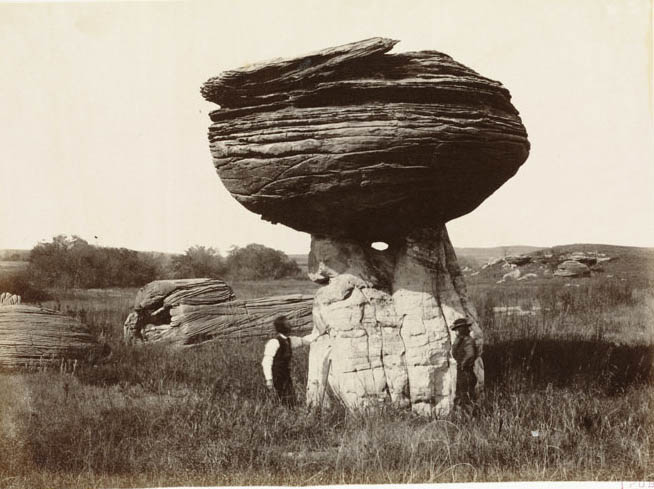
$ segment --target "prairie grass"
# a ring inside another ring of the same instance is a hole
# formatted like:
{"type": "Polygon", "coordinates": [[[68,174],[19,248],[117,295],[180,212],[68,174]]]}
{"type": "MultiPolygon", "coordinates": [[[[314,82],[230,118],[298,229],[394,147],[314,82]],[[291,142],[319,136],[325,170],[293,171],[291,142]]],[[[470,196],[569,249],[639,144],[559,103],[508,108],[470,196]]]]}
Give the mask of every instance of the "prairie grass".
{"type": "MultiPolygon", "coordinates": [[[[121,345],[122,325],[135,291],[95,291],[58,297],[61,308],[78,315],[83,308],[86,321],[110,342],[114,352],[105,363],[77,369],[75,374],[53,371],[0,375],[4,395],[0,403],[0,486],[5,487],[116,487],[188,485],[395,483],[532,480],[645,480],[654,478],[652,458],[654,390],[652,384],[654,297],[650,289],[605,289],[602,283],[589,283],[586,288],[539,287],[476,289],[470,291],[485,329],[486,388],[473,414],[455,413],[447,419],[422,418],[388,406],[350,414],[337,404],[320,412],[284,409],[271,398],[263,386],[259,363],[264,340],[222,342],[172,351],[154,345],[134,348],[121,345]],[[520,303],[542,307],[535,316],[494,315],[492,307],[520,303]]],[[[307,350],[294,355],[293,373],[298,400],[305,396],[307,350]]],[[[296,292],[307,283],[285,283],[280,293],[296,292]]],[[[260,286],[245,283],[234,285],[255,295],[260,286]]],[[[273,284],[265,284],[265,294],[278,293],[273,284]]]]}

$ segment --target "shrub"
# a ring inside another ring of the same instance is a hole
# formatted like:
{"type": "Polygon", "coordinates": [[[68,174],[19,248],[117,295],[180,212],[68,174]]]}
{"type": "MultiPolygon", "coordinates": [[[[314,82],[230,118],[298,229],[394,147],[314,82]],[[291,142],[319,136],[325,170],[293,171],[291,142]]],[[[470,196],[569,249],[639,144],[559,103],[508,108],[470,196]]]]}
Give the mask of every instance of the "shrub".
{"type": "Polygon", "coordinates": [[[225,260],[220,255],[214,248],[196,245],[188,248],[184,254],[173,257],[171,264],[172,274],[173,278],[218,278],[223,276],[226,270],[225,260]]]}
{"type": "Polygon", "coordinates": [[[157,278],[160,273],[160,267],[157,259],[154,255],[121,248],[96,247],[76,236],[59,235],[53,238],[51,242],[41,242],[30,251],[29,272],[34,281],[46,287],[75,288],[129,287],[142,285],[157,278]]]}
{"type": "Polygon", "coordinates": [[[58,235],[49,242],[41,242],[31,250],[29,260],[29,275],[31,283],[38,283],[42,287],[54,287],[62,289],[124,287],[139,287],[153,280],[169,278],[220,278],[225,276],[238,280],[264,280],[299,276],[301,271],[297,263],[281,251],[258,244],[251,244],[243,248],[233,246],[225,260],[214,248],[197,245],[187,249],[184,254],[173,256],[162,254],[142,252],[120,248],[99,247],[90,244],[78,236],[58,235]]]}
{"type": "Polygon", "coordinates": [[[227,275],[231,278],[242,280],[253,280],[276,279],[299,276],[301,271],[297,263],[281,251],[277,250],[258,244],[250,244],[243,248],[234,247],[230,250],[226,260],[227,270],[227,275]]]}

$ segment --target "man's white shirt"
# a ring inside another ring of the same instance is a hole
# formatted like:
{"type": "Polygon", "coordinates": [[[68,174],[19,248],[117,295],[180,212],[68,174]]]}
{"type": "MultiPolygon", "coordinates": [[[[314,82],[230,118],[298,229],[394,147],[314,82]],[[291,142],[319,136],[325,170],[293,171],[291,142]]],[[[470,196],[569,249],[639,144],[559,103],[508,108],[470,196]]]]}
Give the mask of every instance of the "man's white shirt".
{"type": "MultiPolygon", "coordinates": [[[[263,358],[261,363],[266,381],[272,381],[272,366],[274,357],[280,347],[279,339],[273,338],[266,343],[264,350],[263,358]]],[[[317,331],[303,337],[291,336],[286,336],[280,333],[278,335],[284,339],[289,339],[291,348],[292,349],[307,345],[316,339],[321,334],[317,331]]]]}

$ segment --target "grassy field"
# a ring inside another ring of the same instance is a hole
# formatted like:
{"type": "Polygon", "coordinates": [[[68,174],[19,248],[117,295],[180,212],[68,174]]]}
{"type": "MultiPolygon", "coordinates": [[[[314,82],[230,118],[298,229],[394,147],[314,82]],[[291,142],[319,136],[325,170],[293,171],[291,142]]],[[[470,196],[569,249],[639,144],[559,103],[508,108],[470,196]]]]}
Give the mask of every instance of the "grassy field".
{"type": "MultiPolygon", "coordinates": [[[[176,485],[313,484],[535,480],[645,480],[654,478],[654,424],[651,415],[654,402],[652,366],[654,350],[654,293],[651,289],[598,278],[578,281],[579,287],[562,287],[560,282],[498,286],[476,285],[469,288],[485,330],[486,390],[474,415],[453,414],[449,419],[427,419],[387,407],[363,413],[349,413],[337,406],[325,412],[290,411],[272,402],[263,386],[259,363],[264,341],[214,343],[191,349],[167,351],[154,345],[132,349],[121,344],[122,323],[130,308],[136,290],[122,289],[56,292],[48,305],[82,318],[114,349],[107,362],[65,373],[57,370],[1,375],[0,460],[0,487],[115,487],[176,485]],[[541,307],[533,315],[513,316],[493,312],[496,306],[541,307]]],[[[239,298],[284,293],[311,293],[316,287],[306,281],[232,284],[239,298]]],[[[294,356],[294,374],[298,400],[304,397],[307,351],[294,356]]]]}

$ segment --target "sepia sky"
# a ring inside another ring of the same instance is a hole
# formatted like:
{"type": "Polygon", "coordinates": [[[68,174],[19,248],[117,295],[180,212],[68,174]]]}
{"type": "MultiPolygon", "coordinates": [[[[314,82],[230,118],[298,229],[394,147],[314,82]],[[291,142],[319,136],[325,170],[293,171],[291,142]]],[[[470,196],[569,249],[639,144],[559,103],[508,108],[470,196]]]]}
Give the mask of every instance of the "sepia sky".
{"type": "Polygon", "coordinates": [[[501,81],[511,92],[533,145],[529,159],[515,176],[472,213],[447,224],[454,246],[551,245],[578,242],[654,246],[654,135],[652,117],[652,8],[649,0],[373,1],[298,1],[262,1],[0,4],[0,248],[28,248],[57,234],[77,234],[94,243],[145,250],[179,251],[198,243],[225,251],[231,246],[257,242],[293,253],[308,252],[309,235],[268,223],[241,207],[225,190],[213,168],[206,135],[212,106],[201,98],[199,88],[206,79],[228,69],[277,57],[288,57],[377,35],[402,40],[392,52],[433,49],[445,52],[485,76],[501,81]]]}

